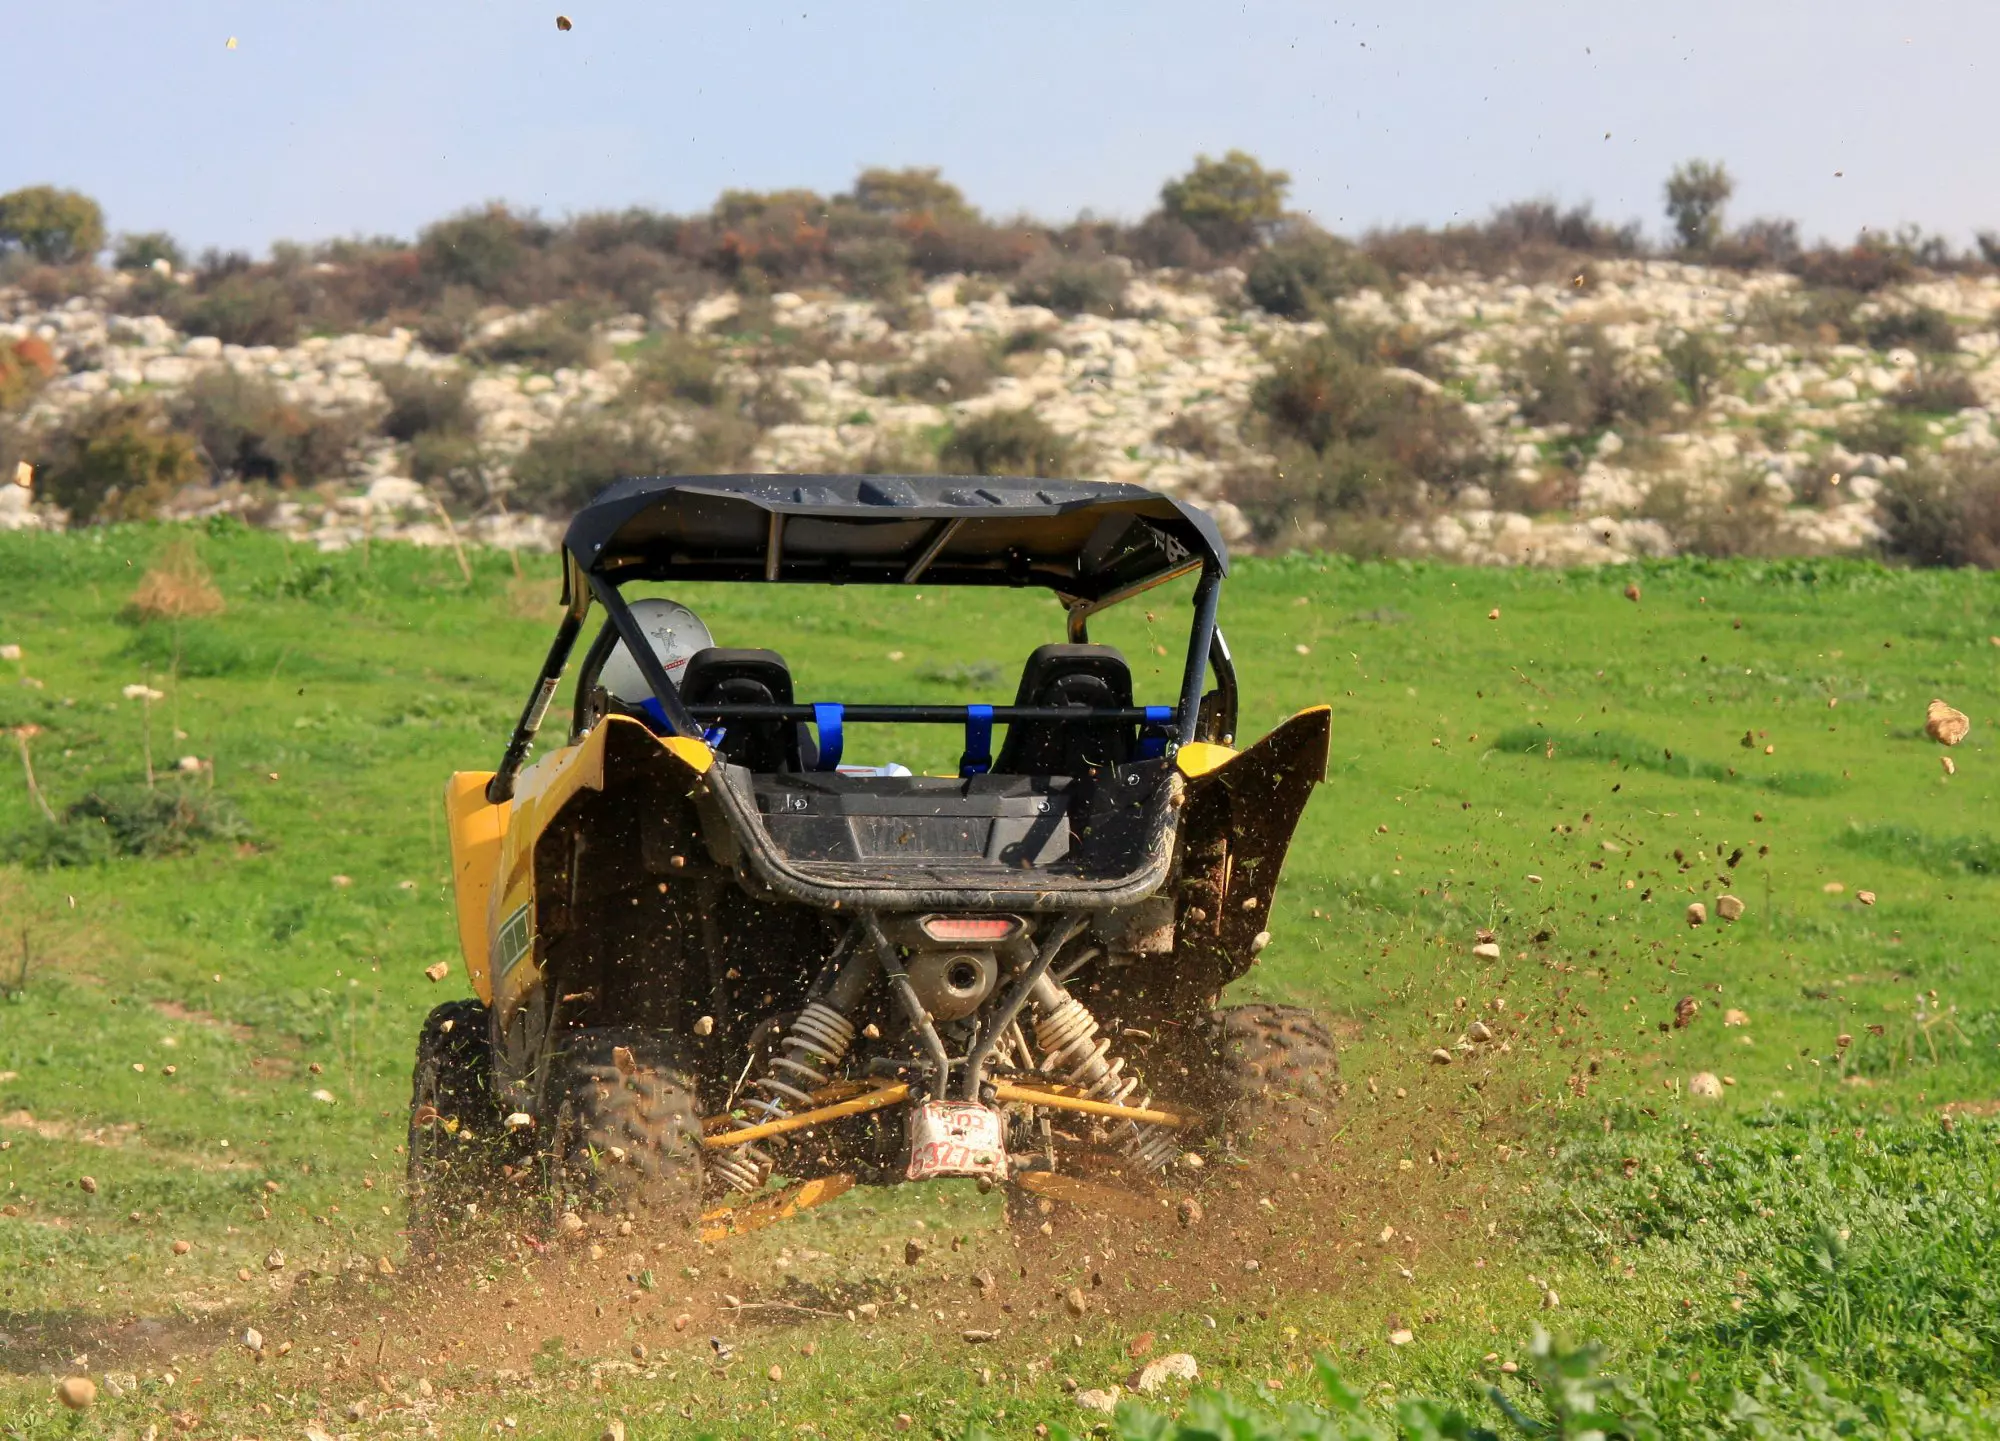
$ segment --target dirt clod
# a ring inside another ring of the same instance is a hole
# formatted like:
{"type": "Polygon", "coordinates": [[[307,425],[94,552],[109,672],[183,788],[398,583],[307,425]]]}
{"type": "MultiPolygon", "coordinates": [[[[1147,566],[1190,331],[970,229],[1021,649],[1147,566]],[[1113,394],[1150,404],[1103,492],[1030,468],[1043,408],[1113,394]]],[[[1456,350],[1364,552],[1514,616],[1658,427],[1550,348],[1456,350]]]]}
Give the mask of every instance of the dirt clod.
{"type": "Polygon", "coordinates": [[[1493,1034],[1490,1028],[1482,1021],[1474,1020],[1467,1029],[1467,1038],[1474,1043],[1484,1043],[1492,1040],[1493,1034]]]}
{"type": "Polygon", "coordinates": [[[56,1388],[57,1399],[65,1407],[75,1412],[88,1409],[95,1404],[97,1389],[95,1383],[86,1376],[70,1376],[63,1379],[56,1388]]]}
{"type": "Polygon", "coordinates": [[[1081,1318],[1088,1309],[1089,1302],[1084,1292],[1079,1287],[1072,1287],[1064,1294],[1064,1309],[1071,1318],[1081,1318]]]}
{"type": "Polygon", "coordinates": [[[1203,1208],[1198,1200],[1192,1197],[1184,1197],[1177,1206],[1177,1216],[1182,1226],[1190,1228],[1199,1224],[1204,1216],[1203,1208]]]}
{"type": "Polygon", "coordinates": [[[1142,1394],[1153,1394],[1169,1381],[1193,1381],[1199,1378],[1199,1370],[1196,1360],[1190,1353],[1178,1352],[1163,1356],[1149,1363],[1140,1370],[1132,1382],[1133,1389],[1142,1394]]]}
{"type": "Polygon", "coordinates": [[[82,1175],[78,1181],[78,1186],[86,1194],[96,1194],[98,1190],[98,1184],[95,1178],[89,1175],[82,1175]]]}
{"type": "Polygon", "coordinates": [[[1867,890],[1861,890],[1856,893],[1856,900],[1864,906],[1871,906],[1875,905],[1877,898],[1874,892],[1867,890]]]}
{"type": "Polygon", "coordinates": [[[1717,914],[1722,921],[1733,922],[1741,918],[1745,912],[1745,904],[1740,898],[1733,895],[1723,895],[1717,898],[1716,905],[1717,914]]]}
{"type": "Polygon", "coordinates": [[[1933,699],[1927,708],[1925,727],[1926,733],[1940,744],[1950,747],[1958,745],[1970,731],[1970,718],[1939,699],[1933,699]]]}
{"type": "Polygon", "coordinates": [[[924,1242],[913,1238],[906,1241],[903,1256],[905,1266],[915,1266],[923,1258],[928,1249],[924,1242]]]}
{"type": "Polygon", "coordinates": [[[1691,1098],[1707,1100],[1720,1099],[1723,1093],[1723,1084],[1715,1073],[1703,1071],[1693,1074],[1688,1083],[1688,1093],[1691,1098]]]}
{"type": "Polygon", "coordinates": [[[192,1249],[192,1244],[185,1240],[175,1240],[171,1246],[172,1253],[177,1256],[188,1255],[192,1249]]]}
{"type": "Polygon", "coordinates": [[[1437,1048],[1430,1053],[1429,1058],[1432,1065],[1447,1066],[1452,1063],[1453,1058],[1450,1052],[1443,1048],[1437,1048]]]}
{"type": "Polygon", "coordinates": [[[1685,913],[1686,923],[1691,927],[1698,927],[1704,925],[1708,918],[1707,906],[1703,903],[1698,901],[1689,904],[1685,913]]]}
{"type": "Polygon", "coordinates": [[[606,1422],[605,1426],[597,1441],[626,1441],[626,1430],[624,1422],[618,1418],[612,1418],[606,1422]]]}

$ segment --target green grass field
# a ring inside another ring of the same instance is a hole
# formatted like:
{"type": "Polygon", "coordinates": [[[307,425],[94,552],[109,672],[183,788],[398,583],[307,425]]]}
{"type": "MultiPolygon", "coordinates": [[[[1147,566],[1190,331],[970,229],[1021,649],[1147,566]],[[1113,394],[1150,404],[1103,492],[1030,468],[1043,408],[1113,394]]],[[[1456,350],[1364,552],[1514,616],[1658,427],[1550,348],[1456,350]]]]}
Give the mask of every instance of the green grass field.
{"type": "MultiPolygon", "coordinates": [[[[1320,700],[1334,706],[1334,755],[1290,859],[1267,950],[1241,992],[1321,1007],[1344,1036],[1345,1129],[1329,1175],[1297,1175],[1272,1209],[1270,1285],[1135,1268],[1087,1323],[1023,1308],[990,1346],[963,1344],[964,1273],[1012,1260],[997,1201],[966,1189],[858,1194],[743,1244],[688,1295],[823,1296],[828,1319],[753,1307],[678,1335],[667,1325],[683,1281],[662,1276],[593,1332],[547,1300],[604,1286],[578,1257],[508,1243],[447,1298],[461,1329],[409,1300],[399,1188],[411,1042],[426,1008],[460,992],[439,794],[449,771],[492,766],[553,625],[554,562],[419,551],[321,556],[227,526],[197,537],[228,609],[205,620],[138,622],[129,599],[177,531],[140,527],[0,538],[0,681],[0,728],[34,725],[33,770],[53,809],[143,786],[145,735],[167,793],[224,798],[243,828],[169,857],[115,857],[103,821],[42,821],[10,737],[1,756],[0,1047],[0,1436],[393,1434],[594,1436],[616,1415],[637,1435],[816,1436],[1035,1434],[1036,1425],[1174,1435],[1082,1409],[1068,1392],[1124,1382],[1137,1335],[1189,1353],[1246,1415],[1317,1400],[1322,1355],[1362,1400],[1277,1431],[1186,1416],[1184,1434],[1452,1434],[1415,1396],[1505,1433],[1507,1404],[1581,1435],[1588,1403],[1633,1435],[2000,1435],[2000,977],[1987,944],[2000,912],[1992,718],[2000,701],[2000,582],[1976,573],[1892,572],[1856,563],[1668,564],[1592,574],[1458,570],[1304,557],[1239,563],[1222,614],[1244,679],[1246,736],[1320,700]],[[1948,753],[1923,733],[1933,696],[1973,717],[1970,738],[1948,753]],[[55,1405],[53,1380],[76,1369],[98,1379],[99,1405],[77,1418],[55,1405]],[[900,1247],[923,1220],[940,1254],[906,1269],[900,1247]],[[1476,1014],[1506,1043],[1453,1052],[1476,1014]],[[269,1338],[261,1364],[238,1341],[250,1325],[269,1338]],[[1721,1078],[1719,1100],[1689,1093],[1697,1072],[1721,1078]]],[[[810,699],[1007,699],[1028,648],[1059,633],[1055,604],[1030,595],[744,588],[684,592],[724,643],[776,647],[810,699]]],[[[1157,596],[1099,627],[1133,659],[1143,699],[1169,699],[1184,636],[1185,598],[1157,596]]],[[[960,737],[918,728],[848,738],[850,758],[948,766],[960,737]]]]}

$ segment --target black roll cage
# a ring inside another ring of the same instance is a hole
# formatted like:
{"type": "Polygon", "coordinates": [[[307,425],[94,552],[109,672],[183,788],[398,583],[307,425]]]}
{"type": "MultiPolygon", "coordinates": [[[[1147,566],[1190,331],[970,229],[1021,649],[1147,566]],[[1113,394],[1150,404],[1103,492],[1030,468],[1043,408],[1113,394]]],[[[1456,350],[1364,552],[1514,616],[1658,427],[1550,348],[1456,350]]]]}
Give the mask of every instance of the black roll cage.
{"type": "MultiPolygon", "coordinates": [[[[605,608],[607,619],[585,654],[578,690],[575,730],[582,730],[587,687],[620,639],[634,658],[673,735],[701,737],[704,721],[813,720],[813,705],[740,705],[687,707],[614,581],[582,566],[565,551],[564,614],[530,696],[485,793],[490,804],[511,800],[517,777],[557,691],[593,600],[605,608]]],[[[1175,747],[1197,740],[1206,674],[1212,670],[1216,681],[1214,718],[1218,735],[1234,735],[1239,696],[1233,660],[1217,620],[1224,566],[1210,557],[1147,578],[1143,583],[1094,599],[1062,597],[1067,613],[1067,634],[1072,643],[1087,643],[1089,616],[1198,570],[1193,616],[1178,702],[1167,715],[1175,747]]],[[[996,705],[989,708],[993,722],[1102,720],[1158,724],[1158,714],[1146,708],[1055,708],[996,705]]],[[[843,707],[844,718],[859,722],[964,724],[969,713],[966,706],[859,705],[843,707]]],[[[914,566],[906,584],[922,571],[914,566]]]]}

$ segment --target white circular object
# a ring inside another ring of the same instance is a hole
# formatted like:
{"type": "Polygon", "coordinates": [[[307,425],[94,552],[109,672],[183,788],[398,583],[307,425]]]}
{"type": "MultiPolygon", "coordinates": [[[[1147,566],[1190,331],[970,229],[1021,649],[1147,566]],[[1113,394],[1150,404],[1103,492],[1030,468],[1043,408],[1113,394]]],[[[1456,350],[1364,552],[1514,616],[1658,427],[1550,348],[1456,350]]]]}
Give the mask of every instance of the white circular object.
{"type": "MultiPolygon", "coordinates": [[[[714,643],[706,625],[688,608],[670,600],[648,598],[630,603],[630,611],[671,680],[678,684],[690,657],[714,643]]],[[[628,705],[640,706],[653,695],[625,642],[621,638],[605,661],[598,679],[609,695],[628,705]]]]}

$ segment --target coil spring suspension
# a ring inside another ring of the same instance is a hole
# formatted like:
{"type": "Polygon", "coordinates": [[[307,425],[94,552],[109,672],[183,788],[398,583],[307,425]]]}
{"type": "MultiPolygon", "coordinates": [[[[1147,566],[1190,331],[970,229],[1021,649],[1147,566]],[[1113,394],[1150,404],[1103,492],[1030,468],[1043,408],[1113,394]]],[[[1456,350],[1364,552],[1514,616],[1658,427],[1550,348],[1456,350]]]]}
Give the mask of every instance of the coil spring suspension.
{"type": "MultiPolygon", "coordinates": [[[[1110,1057],[1110,1039],[1099,1037],[1100,1024],[1087,1008],[1050,981],[1036,1026],[1036,1042],[1043,1056],[1042,1069],[1084,1092],[1090,1099],[1124,1105],[1138,1088],[1138,1079],[1123,1075],[1124,1060],[1110,1057]]],[[[1158,1173],[1171,1163],[1180,1150],[1171,1129],[1126,1121],[1116,1144],[1121,1155],[1144,1172],[1158,1173]]],[[[1149,1107],[1152,1098],[1146,1095],[1138,1104],[1149,1107]]]]}
{"type": "MultiPolygon", "coordinates": [[[[825,1087],[855,1038],[855,1027],[838,1012],[824,1002],[812,1002],[793,1021],[779,1047],[781,1053],[770,1060],[763,1073],[749,1083],[741,1107],[746,1114],[732,1118],[737,1130],[785,1117],[794,1110],[812,1107],[811,1091],[825,1087]]],[[[770,1154],[752,1143],[720,1149],[708,1159],[709,1169],[731,1187],[744,1193],[755,1192],[765,1185],[776,1163],[770,1154]]]]}

